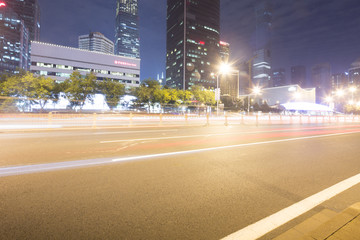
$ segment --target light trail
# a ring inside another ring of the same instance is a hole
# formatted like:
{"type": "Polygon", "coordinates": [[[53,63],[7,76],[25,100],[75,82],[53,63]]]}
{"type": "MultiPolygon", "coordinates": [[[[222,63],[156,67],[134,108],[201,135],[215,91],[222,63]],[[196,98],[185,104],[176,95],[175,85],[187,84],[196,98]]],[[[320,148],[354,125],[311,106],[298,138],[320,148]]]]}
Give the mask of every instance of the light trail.
{"type": "Polygon", "coordinates": [[[287,142],[303,140],[337,136],[355,134],[360,133],[360,129],[359,131],[342,133],[327,134],[321,135],[292,138],[270,141],[256,142],[225,146],[216,147],[199,149],[174,152],[163,153],[146,155],[120,158],[114,159],[100,159],[84,160],[63,162],[43,164],[29,165],[20,166],[4,167],[0,168],[0,177],[3,177],[15,175],[20,175],[32,173],[60,170],[68,169],[101,165],[127,161],[132,161],[149,159],[154,158],[166,157],[187,154],[199,153],[219,150],[239,148],[244,147],[287,142]]]}
{"type": "MultiPolygon", "coordinates": [[[[174,139],[191,138],[203,137],[220,136],[232,135],[257,134],[263,133],[284,132],[293,132],[301,130],[307,130],[326,129],[330,129],[330,127],[321,127],[315,128],[317,127],[313,127],[309,128],[305,128],[287,129],[276,129],[264,131],[259,131],[241,132],[221,133],[211,133],[207,134],[191,135],[174,136],[166,137],[148,138],[128,139],[113,140],[105,141],[100,141],[101,144],[115,143],[124,142],[143,141],[162,140],[174,139]]],[[[349,127],[341,127],[344,128],[351,128],[349,127]]],[[[354,127],[360,127],[358,126],[351,126],[354,127]]]]}
{"type": "Polygon", "coordinates": [[[164,132],[176,132],[179,130],[145,130],[143,131],[130,131],[114,132],[107,132],[95,133],[92,134],[96,135],[106,135],[117,134],[121,134],[138,133],[147,133],[164,132]]]}

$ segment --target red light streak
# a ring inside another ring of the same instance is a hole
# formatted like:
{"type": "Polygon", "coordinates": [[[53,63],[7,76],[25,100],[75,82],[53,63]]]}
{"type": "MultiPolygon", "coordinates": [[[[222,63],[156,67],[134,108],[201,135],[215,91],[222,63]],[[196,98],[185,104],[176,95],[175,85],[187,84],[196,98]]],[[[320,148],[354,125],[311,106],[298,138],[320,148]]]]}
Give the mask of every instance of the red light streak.
{"type": "Polygon", "coordinates": [[[201,45],[205,45],[205,42],[204,41],[200,41],[199,44],[201,45]]]}
{"type": "Polygon", "coordinates": [[[0,7],[6,7],[6,4],[4,2],[0,2],[0,7]]]}

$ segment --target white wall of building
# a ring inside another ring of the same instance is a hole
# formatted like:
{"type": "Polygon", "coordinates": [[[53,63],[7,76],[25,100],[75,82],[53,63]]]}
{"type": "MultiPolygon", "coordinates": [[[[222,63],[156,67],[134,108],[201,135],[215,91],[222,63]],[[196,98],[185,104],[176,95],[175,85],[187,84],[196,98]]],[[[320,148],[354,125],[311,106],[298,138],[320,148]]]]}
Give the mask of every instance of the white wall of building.
{"type": "Polygon", "coordinates": [[[32,42],[31,47],[31,65],[30,70],[35,73],[48,76],[60,82],[66,80],[74,70],[78,70],[81,74],[86,75],[92,71],[95,73],[99,80],[107,78],[116,80],[125,84],[127,88],[132,87],[138,87],[140,83],[140,59],[124,57],[115,55],[89,51],[80,49],[56,45],[38,42],[32,42]]]}

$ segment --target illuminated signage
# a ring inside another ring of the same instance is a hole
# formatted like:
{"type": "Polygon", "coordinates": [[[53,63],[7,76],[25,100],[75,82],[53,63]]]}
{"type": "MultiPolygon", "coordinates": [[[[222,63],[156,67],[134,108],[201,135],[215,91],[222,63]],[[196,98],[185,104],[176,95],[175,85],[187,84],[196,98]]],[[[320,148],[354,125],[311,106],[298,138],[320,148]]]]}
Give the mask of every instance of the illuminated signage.
{"type": "Polygon", "coordinates": [[[120,61],[115,60],[115,64],[118,65],[127,66],[134,67],[138,66],[135,64],[126,62],[120,61]]]}
{"type": "Polygon", "coordinates": [[[205,42],[204,41],[200,41],[199,44],[201,45],[205,45],[205,42]]]}
{"type": "Polygon", "coordinates": [[[6,4],[4,2],[0,2],[0,7],[6,7],[6,4]]]}
{"type": "Polygon", "coordinates": [[[225,46],[229,46],[229,43],[221,41],[220,40],[220,45],[225,46]]]}

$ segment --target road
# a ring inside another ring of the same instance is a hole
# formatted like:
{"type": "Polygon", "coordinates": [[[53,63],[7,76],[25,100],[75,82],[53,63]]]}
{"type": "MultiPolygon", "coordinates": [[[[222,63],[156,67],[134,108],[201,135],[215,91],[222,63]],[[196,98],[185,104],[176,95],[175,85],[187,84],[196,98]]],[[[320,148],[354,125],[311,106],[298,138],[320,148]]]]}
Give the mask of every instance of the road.
{"type": "MultiPolygon", "coordinates": [[[[328,124],[308,125],[233,126],[187,127],[136,127],[130,128],[33,130],[29,131],[1,131],[0,136],[0,234],[2,239],[221,239],[282,210],[360,173],[360,125],[354,124],[332,125],[328,124]]],[[[355,182],[353,188],[342,191],[344,196],[330,206],[340,210],[360,195],[359,184],[355,182]]],[[[315,210],[325,206],[328,201],[314,206],[315,210]]],[[[271,233],[262,239],[272,237],[271,233]]]]}

